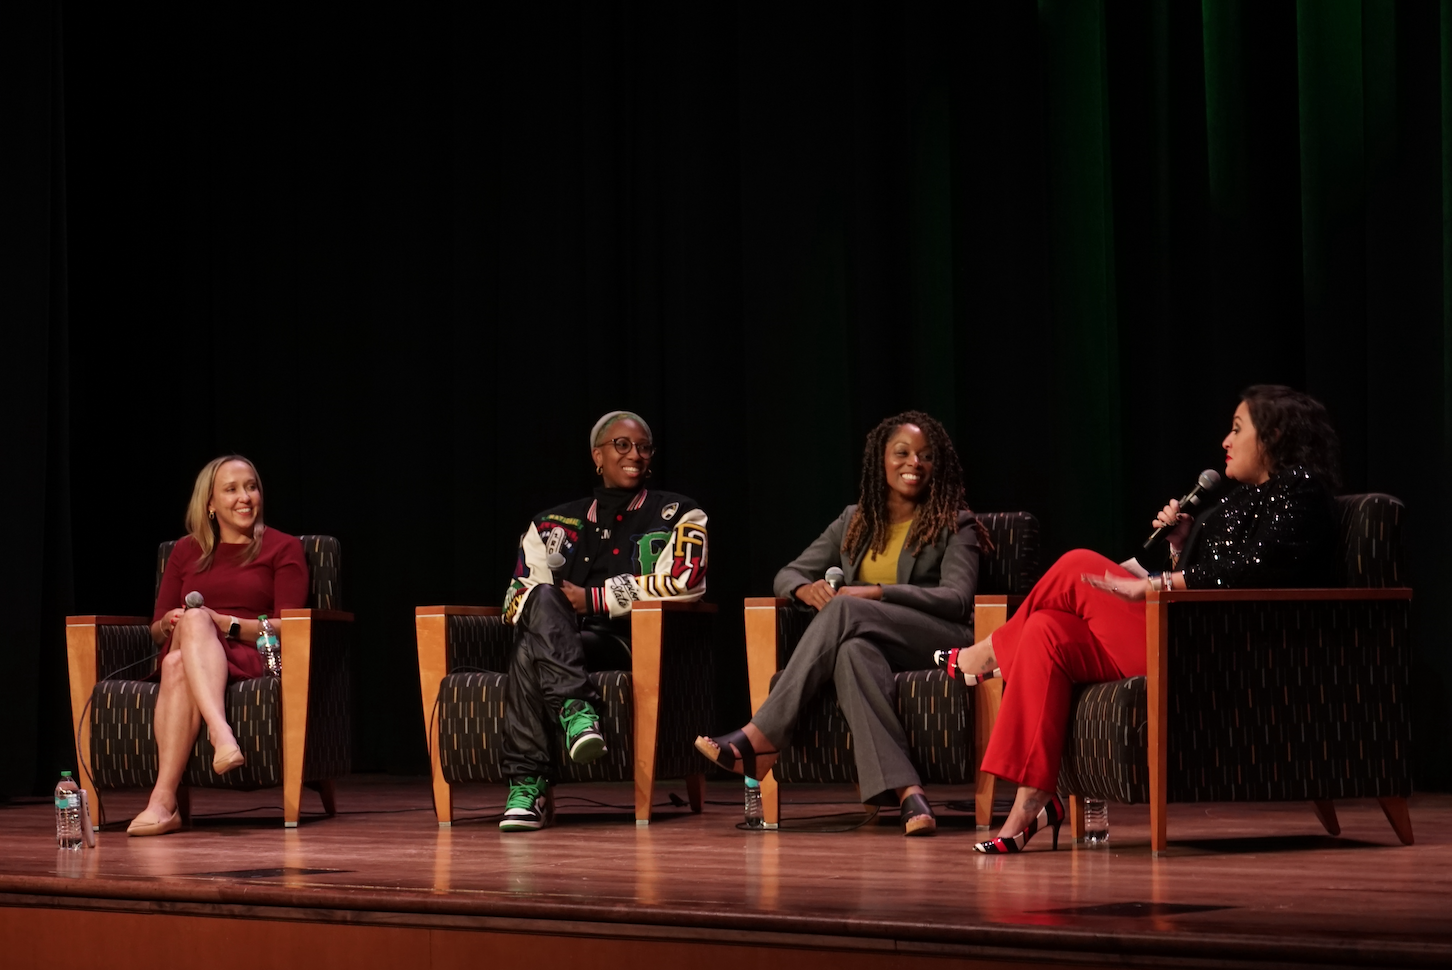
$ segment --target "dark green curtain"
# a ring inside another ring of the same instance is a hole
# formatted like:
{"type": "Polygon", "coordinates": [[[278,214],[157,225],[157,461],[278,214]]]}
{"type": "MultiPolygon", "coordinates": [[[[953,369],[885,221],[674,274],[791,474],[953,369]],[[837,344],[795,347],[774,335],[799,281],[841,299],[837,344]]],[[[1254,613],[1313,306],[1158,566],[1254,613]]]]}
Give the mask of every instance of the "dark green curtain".
{"type": "Polygon", "coordinates": [[[415,772],[425,759],[414,677],[413,605],[498,601],[527,515],[590,487],[585,433],[599,412],[622,405],[648,415],[662,447],[656,481],[698,497],[712,514],[711,598],[719,604],[721,728],[746,716],[739,599],[768,592],[773,573],[856,494],[862,435],[886,413],[917,406],[939,415],[954,434],[975,508],[1033,510],[1050,555],[1085,545],[1121,558],[1135,550],[1153,510],[1223,459],[1219,447],[1241,387],[1288,382],[1325,400],[1343,436],[1345,490],[1393,492],[1409,503],[1409,578],[1417,589],[1417,784],[1452,786],[1452,666],[1437,608],[1448,593],[1452,519],[1440,499],[1452,466],[1452,5],[1371,0],[984,0],[975,4],[711,6],[617,3],[375,11],[295,9],[283,19],[195,9],[182,19],[135,9],[80,6],[5,33],[25,119],[15,142],[28,174],[2,191],[17,214],[0,229],[23,256],[0,310],[28,342],[5,390],[25,472],[7,476],[20,539],[5,590],[16,676],[0,686],[6,727],[24,739],[0,771],[4,790],[41,789],[70,755],[49,707],[65,696],[59,632],[62,613],[148,611],[154,543],[177,534],[192,475],[212,455],[240,450],[260,464],[273,525],[342,539],[345,601],[359,617],[354,683],[360,767],[415,772]]]}

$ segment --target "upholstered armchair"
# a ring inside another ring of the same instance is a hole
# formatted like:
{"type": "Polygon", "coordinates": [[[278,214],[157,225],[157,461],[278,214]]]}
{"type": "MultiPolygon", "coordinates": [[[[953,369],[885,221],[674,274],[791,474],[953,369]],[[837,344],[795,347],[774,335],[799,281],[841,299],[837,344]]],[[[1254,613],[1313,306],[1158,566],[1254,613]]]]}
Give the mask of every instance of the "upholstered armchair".
{"type": "MultiPolygon", "coordinates": [[[[993,799],[993,778],[979,769],[1001,695],[1002,681],[992,679],[968,691],[942,670],[902,671],[896,675],[898,714],[907,732],[912,760],[926,785],[975,783],[975,816],[979,825],[990,825],[993,799]]],[[[779,825],[778,784],[809,782],[858,782],[850,730],[837,702],[835,689],[829,682],[801,714],[792,744],[785,749],[761,783],[764,821],[769,829],[779,825]]],[[[981,551],[974,619],[974,638],[982,639],[1007,620],[1039,575],[1038,522],[1029,512],[978,514],[993,540],[994,549],[981,551]]],[[[782,598],[748,598],[745,607],[746,642],[752,711],[759,709],[816,612],[782,598]]]]}
{"type": "Polygon", "coordinates": [[[1146,623],[1147,676],[1081,687],[1075,694],[1059,783],[1060,792],[1071,794],[1070,815],[1075,838],[1083,836],[1082,797],[1150,804],[1152,852],[1163,852],[1167,844],[1166,803],[1226,801],[1309,801],[1328,833],[1340,834],[1333,799],[1376,797],[1402,843],[1414,841],[1406,799],[1411,791],[1410,600],[1400,554],[1403,503],[1387,494],[1341,496],[1340,550],[1345,589],[1190,590],[1148,594],[1146,623]]]}
{"type": "MultiPolygon", "coordinates": [[[[593,672],[588,675],[604,701],[599,720],[609,752],[588,766],[574,763],[563,749],[563,733],[555,739],[556,777],[561,782],[598,781],[634,781],[636,824],[649,823],[656,778],[685,778],[691,810],[701,812],[704,805],[704,763],[692,746],[696,735],[714,723],[712,627],[714,604],[657,602],[637,602],[631,609],[631,669],[593,672]]],[[[422,706],[430,755],[435,812],[440,826],[453,823],[453,786],[467,782],[507,783],[501,767],[505,689],[512,629],[504,623],[497,607],[425,606],[415,610],[422,706]]]]}
{"type": "MultiPolygon", "coordinates": [[[[347,774],[351,765],[347,653],[352,633],[352,614],[340,611],[339,542],[331,536],[301,536],[310,579],[309,608],[282,610],[279,629],[283,648],[282,677],[267,675],[229,685],[225,698],[227,718],[246,757],[246,764],[221,777],[212,772],[213,749],[205,723],[200,730],[177,798],[185,821],[190,821],[188,786],[249,790],[282,786],[285,827],[296,827],[300,817],[302,789],[305,783],[319,791],[327,815],[335,814],[333,779],[347,774]]],[[[150,616],[68,616],[67,641],[72,712],[78,763],[99,819],[102,789],[151,788],[156,782],[158,757],[152,727],[159,682],[139,680],[155,672],[158,649],[149,634],[150,616]]],[[[156,571],[157,590],[175,541],[159,546],[156,571]]]]}

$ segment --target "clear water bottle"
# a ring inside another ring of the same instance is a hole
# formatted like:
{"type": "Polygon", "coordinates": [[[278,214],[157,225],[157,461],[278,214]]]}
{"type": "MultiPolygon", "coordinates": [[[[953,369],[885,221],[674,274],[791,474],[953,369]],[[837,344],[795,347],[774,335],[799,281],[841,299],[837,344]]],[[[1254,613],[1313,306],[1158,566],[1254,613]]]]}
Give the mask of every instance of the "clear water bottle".
{"type": "Polygon", "coordinates": [[[57,845],[62,849],[80,849],[82,845],[82,835],[80,818],[81,804],[79,789],[70,771],[63,771],[54,792],[57,845]]]}
{"type": "Polygon", "coordinates": [[[1090,846],[1101,846],[1106,844],[1109,838],[1108,806],[1106,801],[1101,799],[1088,798],[1084,800],[1084,831],[1083,844],[1090,846]]]}
{"type": "Polygon", "coordinates": [[[747,828],[756,829],[761,829],[765,827],[761,790],[759,781],[748,777],[745,780],[745,824],[747,828]]]}
{"type": "Polygon", "coordinates": [[[256,643],[258,650],[262,657],[265,668],[269,674],[280,677],[280,641],[266,614],[258,616],[260,628],[256,643]]]}

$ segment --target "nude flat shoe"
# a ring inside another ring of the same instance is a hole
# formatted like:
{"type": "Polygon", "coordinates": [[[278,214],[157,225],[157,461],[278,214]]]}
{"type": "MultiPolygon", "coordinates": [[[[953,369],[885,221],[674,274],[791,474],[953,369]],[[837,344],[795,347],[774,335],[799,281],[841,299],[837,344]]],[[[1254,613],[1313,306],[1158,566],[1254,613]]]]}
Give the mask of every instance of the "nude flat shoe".
{"type": "Polygon", "coordinates": [[[213,772],[219,776],[245,764],[245,758],[239,745],[233,744],[215,751],[212,766],[213,772]]]}
{"type": "Polygon", "coordinates": [[[182,820],[179,808],[173,811],[170,817],[154,822],[141,822],[139,816],[130,823],[127,830],[128,836],[137,837],[143,837],[163,835],[178,830],[182,827],[182,820]]]}

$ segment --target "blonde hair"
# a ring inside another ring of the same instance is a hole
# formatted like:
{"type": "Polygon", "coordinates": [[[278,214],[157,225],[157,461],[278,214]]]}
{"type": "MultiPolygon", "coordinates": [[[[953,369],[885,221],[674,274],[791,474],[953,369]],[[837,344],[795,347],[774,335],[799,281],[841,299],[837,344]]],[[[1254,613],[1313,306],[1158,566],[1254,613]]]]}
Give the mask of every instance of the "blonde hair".
{"type": "MultiPolygon", "coordinates": [[[[244,456],[234,454],[212,459],[198,474],[187,510],[185,521],[187,531],[201,549],[196,569],[203,572],[210,567],[219,541],[220,529],[208,509],[214,491],[217,472],[226,462],[239,461],[248,465],[261,493],[262,489],[260,477],[254,464],[244,456]]],[[[263,508],[259,507],[256,512],[254,532],[242,561],[247,564],[256,559],[260,551],[264,531],[263,508]]]]}

